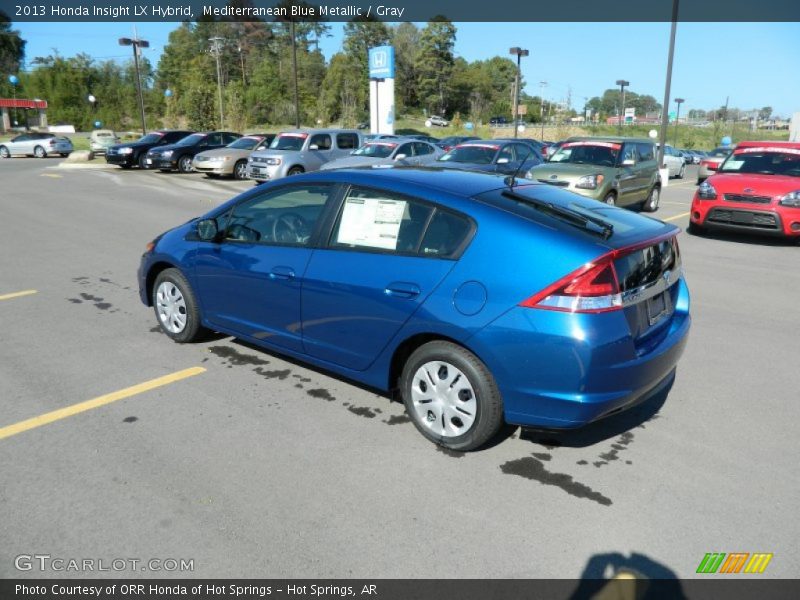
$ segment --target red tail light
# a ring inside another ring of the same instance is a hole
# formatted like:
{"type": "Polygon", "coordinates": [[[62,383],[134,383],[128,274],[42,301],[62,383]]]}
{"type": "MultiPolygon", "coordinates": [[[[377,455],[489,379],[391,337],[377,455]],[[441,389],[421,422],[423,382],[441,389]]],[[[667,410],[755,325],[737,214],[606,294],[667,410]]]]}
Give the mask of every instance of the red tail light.
{"type": "Polygon", "coordinates": [[[622,299],[617,276],[613,261],[617,253],[611,252],[569,274],[542,291],[522,302],[520,306],[570,312],[595,313],[622,309],[622,299]]]}

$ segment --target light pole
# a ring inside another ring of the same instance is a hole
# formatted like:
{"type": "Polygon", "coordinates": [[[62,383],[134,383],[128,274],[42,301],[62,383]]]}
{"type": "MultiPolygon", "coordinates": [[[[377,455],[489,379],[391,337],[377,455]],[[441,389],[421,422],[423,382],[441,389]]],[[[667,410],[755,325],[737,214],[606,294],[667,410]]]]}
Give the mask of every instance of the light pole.
{"type": "Polygon", "coordinates": [[[144,106],[143,97],[143,93],[141,81],[139,63],[139,49],[149,47],[149,42],[135,37],[137,38],[119,38],[119,45],[126,46],[132,46],[133,50],[135,67],[137,83],[137,87],[140,110],[142,134],[146,136],[146,127],[144,106]]]}
{"type": "Polygon", "coordinates": [[[539,81],[540,89],[540,105],[541,111],[540,109],[541,131],[541,139],[544,140],[544,103],[543,90],[547,85],[547,81],[539,81]]]}
{"type": "Polygon", "coordinates": [[[518,134],[519,100],[520,96],[521,72],[521,58],[524,56],[529,56],[529,50],[518,47],[513,47],[508,51],[512,55],[516,55],[517,59],[516,87],[515,92],[514,121],[514,137],[517,138],[518,134]]]}
{"type": "Polygon", "coordinates": [[[625,107],[625,87],[630,85],[630,82],[622,79],[616,80],[616,84],[620,86],[621,94],[621,108],[618,120],[618,129],[619,135],[622,135],[622,125],[624,117],[625,107]]]}
{"type": "Polygon", "coordinates": [[[295,122],[295,128],[299,129],[300,125],[299,100],[298,82],[297,61],[296,39],[295,30],[295,23],[293,17],[290,21],[290,29],[292,53],[293,68],[294,92],[295,122]]]}
{"type": "Polygon", "coordinates": [[[678,128],[680,113],[680,109],[681,105],[685,100],[682,98],[675,98],[675,103],[677,104],[677,108],[675,126],[675,133],[674,146],[677,147],[678,145],[678,128]]]}
{"type": "Polygon", "coordinates": [[[220,57],[222,49],[222,43],[224,42],[224,38],[218,37],[213,37],[208,40],[212,43],[211,52],[215,57],[216,61],[216,65],[218,85],[219,110],[220,114],[220,129],[224,129],[223,97],[222,92],[220,57]]]}
{"type": "Polygon", "coordinates": [[[662,109],[661,127],[660,129],[658,155],[658,165],[659,169],[664,168],[663,160],[664,156],[664,149],[667,137],[668,119],[668,108],[671,89],[671,81],[676,31],[679,5],[679,0],[673,0],[673,5],[670,40],[669,46],[664,101],[662,109]]]}

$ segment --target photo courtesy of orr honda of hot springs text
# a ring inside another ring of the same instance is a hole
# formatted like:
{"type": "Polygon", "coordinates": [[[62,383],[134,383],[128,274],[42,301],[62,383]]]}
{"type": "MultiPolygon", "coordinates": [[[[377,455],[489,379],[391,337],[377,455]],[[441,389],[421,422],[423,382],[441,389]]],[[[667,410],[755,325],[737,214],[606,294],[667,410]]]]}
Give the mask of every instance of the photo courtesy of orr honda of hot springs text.
{"type": "Polygon", "coordinates": [[[376,389],[398,392],[417,429],[429,440],[453,450],[476,450],[491,441],[505,424],[554,429],[577,428],[645,401],[671,384],[690,329],[689,292],[683,276],[675,226],[537,181],[452,169],[402,167],[326,170],[281,179],[255,187],[205,214],[160,235],[146,246],[138,272],[141,301],[153,308],[161,330],[178,343],[193,342],[209,331],[222,332],[376,389]]]}

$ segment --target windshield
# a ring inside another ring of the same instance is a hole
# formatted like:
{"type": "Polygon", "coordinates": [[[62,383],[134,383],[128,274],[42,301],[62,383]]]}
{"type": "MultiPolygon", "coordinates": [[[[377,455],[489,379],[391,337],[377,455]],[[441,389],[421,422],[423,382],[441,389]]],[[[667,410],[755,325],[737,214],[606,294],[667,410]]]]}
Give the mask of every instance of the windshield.
{"type": "Polygon", "coordinates": [[[308,135],[303,133],[281,133],[271,142],[270,149],[297,151],[301,150],[308,135]]]}
{"type": "Polygon", "coordinates": [[[470,144],[456,147],[438,159],[437,160],[445,162],[469,163],[482,164],[491,164],[495,155],[500,148],[500,145],[488,144],[470,144]]]}
{"type": "Polygon", "coordinates": [[[262,138],[250,137],[242,137],[227,146],[228,148],[235,149],[251,150],[255,148],[262,140],[262,138]]]}
{"type": "Polygon", "coordinates": [[[157,133],[151,133],[144,136],[137,141],[140,143],[155,143],[159,141],[163,136],[163,134],[157,133]]]}
{"type": "Polygon", "coordinates": [[[183,138],[174,145],[183,146],[194,145],[200,142],[206,137],[205,134],[193,134],[183,138]]]}
{"type": "Polygon", "coordinates": [[[608,142],[567,142],[560,147],[550,158],[550,162],[558,163],[585,164],[613,167],[616,163],[617,157],[622,144],[608,142]]]}
{"type": "Polygon", "coordinates": [[[389,157],[397,146],[395,143],[377,142],[373,142],[364,145],[352,153],[352,155],[379,158],[385,158],[389,157]]]}
{"type": "Polygon", "coordinates": [[[707,156],[712,157],[719,157],[724,158],[728,156],[731,152],[732,148],[728,148],[720,147],[722,148],[717,148],[707,153],[707,156]]]}
{"type": "Polygon", "coordinates": [[[736,151],[722,163],[719,172],[726,173],[738,173],[776,175],[800,177],[800,149],[759,147],[749,147],[736,151]]]}

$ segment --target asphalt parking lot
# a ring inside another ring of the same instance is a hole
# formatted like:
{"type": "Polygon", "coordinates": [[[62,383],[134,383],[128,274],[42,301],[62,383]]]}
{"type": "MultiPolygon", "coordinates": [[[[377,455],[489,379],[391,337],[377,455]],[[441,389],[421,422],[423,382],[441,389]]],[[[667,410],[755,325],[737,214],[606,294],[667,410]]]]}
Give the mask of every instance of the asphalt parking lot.
{"type": "MultiPolygon", "coordinates": [[[[0,444],[4,476],[0,491],[0,577],[88,576],[81,572],[17,571],[15,556],[39,554],[65,558],[192,559],[193,572],[124,572],[120,575],[215,577],[398,577],[421,578],[580,577],[593,557],[616,553],[641,566],[643,557],[681,577],[691,577],[707,552],[767,552],[775,555],[762,577],[793,577],[797,574],[799,472],[797,467],[800,247],[760,238],[679,236],[685,271],[692,294],[693,330],[671,391],[645,405],[569,435],[517,431],[486,450],[463,455],[443,451],[426,442],[403,415],[402,403],[223,336],[195,345],[176,345],[158,331],[153,313],[139,302],[135,274],[144,245],[159,233],[211,208],[252,184],[154,172],[56,169],[57,160],[14,159],[0,161],[0,212],[4,226],[0,257],[0,444]]],[[[686,228],[695,179],[694,168],[664,191],[658,217],[686,228]]]]}

